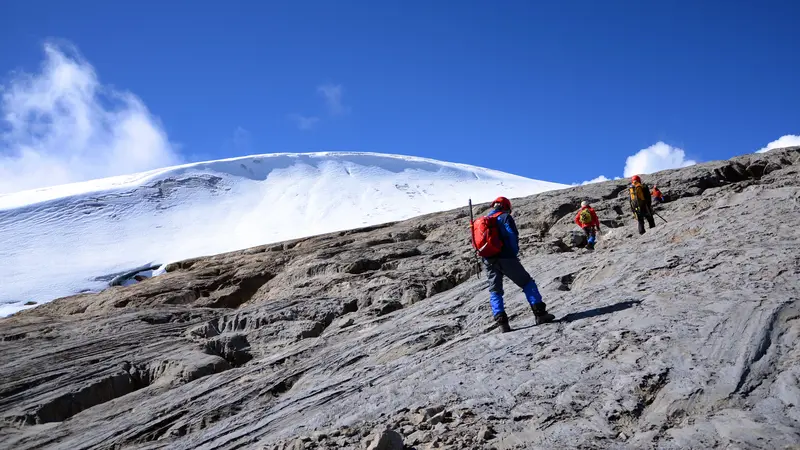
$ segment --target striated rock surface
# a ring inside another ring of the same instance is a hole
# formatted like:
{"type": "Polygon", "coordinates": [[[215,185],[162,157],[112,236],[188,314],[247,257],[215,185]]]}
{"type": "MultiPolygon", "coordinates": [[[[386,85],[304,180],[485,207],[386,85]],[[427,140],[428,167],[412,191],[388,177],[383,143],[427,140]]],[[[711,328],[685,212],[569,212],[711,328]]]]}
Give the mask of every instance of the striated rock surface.
{"type": "Polygon", "coordinates": [[[0,448],[262,449],[537,448],[798,448],[800,433],[800,147],[643,176],[645,182],[658,185],[671,200],[659,208],[658,226],[640,237],[628,209],[624,179],[512,199],[521,235],[522,261],[535,278],[557,322],[536,327],[519,288],[506,281],[506,303],[514,333],[501,334],[493,327],[484,278],[470,252],[467,208],[369,228],[337,233],[172,264],[166,274],[129,286],[114,286],[101,293],[63,298],[0,321],[0,448]],[[595,252],[586,250],[572,236],[574,215],[583,199],[591,200],[604,226],[595,252]]]}

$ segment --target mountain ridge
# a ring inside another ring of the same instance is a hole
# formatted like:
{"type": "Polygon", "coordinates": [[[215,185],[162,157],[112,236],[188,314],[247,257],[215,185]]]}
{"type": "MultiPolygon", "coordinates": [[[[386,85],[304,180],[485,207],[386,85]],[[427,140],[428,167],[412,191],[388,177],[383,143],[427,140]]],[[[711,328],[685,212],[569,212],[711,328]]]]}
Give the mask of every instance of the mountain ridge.
{"type": "MultiPolygon", "coordinates": [[[[466,164],[408,155],[371,152],[347,151],[321,151],[317,152],[284,152],[246,155],[221,159],[180,164],[136,173],[112,176],[61,185],[44,187],[9,193],[0,193],[0,210],[34,204],[76,195],[111,189],[120,189],[136,186],[158,178],[166,174],[173,173],[177,174],[188,169],[197,168],[207,168],[222,164],[235,163],[274,158],[364,157],[382,159],[388,158],[417,163],[424,163],[465,170],[483,172],[499,176],[531,180],[525,177],[492,169],[466,164]],[[40,195],[51,192],[52,196],[40,195]]],[[[551,184],[566,187],[570,185],[555,183],[551,184]]]]}
{"type": "MultiPolygon", "coordinates": [[[[669,199],[657,212],[666,219],[640,237],[627,206],[626,180],[610,181],[512,199],[521,235],[522,261],[536,281],[557,322],[536,327],[521,289],[506,283],[506,306],[514,332],[500,335],[492,322],[485,280],[470,249],[467,207],[397,221],[171,263],[164,274],[137,284],[63,298],[0,320],[0,380],[1,447],[24,449],[41,448],[231,449],[374,448],[394,442],[389,448],[515,449],[520,448],[792,448],[800,439],[800,262],[800,238],[791,217],[800,217],[800,146],[645,175],[644,182],[657,185],[669,199]],[[572,220],[583,199],[591,201],[604,227],[595,251],[586,250],[572,220]]],[[[485,214],[489,204],[479,203],[473,213],[485,214]]]]}

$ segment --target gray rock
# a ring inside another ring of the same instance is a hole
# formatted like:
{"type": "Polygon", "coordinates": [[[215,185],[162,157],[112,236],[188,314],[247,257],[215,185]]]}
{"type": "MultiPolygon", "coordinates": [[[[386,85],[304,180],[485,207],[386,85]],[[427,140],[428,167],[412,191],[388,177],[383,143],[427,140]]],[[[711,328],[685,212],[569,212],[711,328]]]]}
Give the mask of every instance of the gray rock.
{"type": "Polygon", "coordinates": [[[337,327],[340,328],[346,328],[352,326],[355,322],[353,317],[343,317],[337,321],[337,327]]]}
{"type": "Polygon", "coordinates": [[[431,416],[428,422],[433,426],[434,426],[441,423],[445,418],[445,414],[443,411],[441,412],[436,413],[432,416],[431,416]]]}
{"type": "Polygon", "coordinates": [[[477,436],[477,440],[480,441],[485,441],[493,439],[495,436],[494,432],[491,428],[487,426],[482,426],[478,432],[477,436]]]}
{"type": "Polygon", "coordinates": [[[0,320],[0,448],[272,448],[281,443],[326,446],[294,439],[316,430],[336,437],[339,448],[357,448],[363,435],[397,423],[393,415],[405,407],[415,434],[431,428],[426,408],[445,407],[462,421],[439,436],[443,447],[451,437],[468,448],[542,446],[556,448],[787,448],[800,440],[800,356],[795,345],[800,334],[800,238],[791,218],[800,217],[800,149],[794,148],[645,175],[647,184],[657,184],[671,199],[658,210],[667,220],[640,237],[627,209],[625,179],[589,185],[512,199],[526,265],[558,322],[536,326],[521,290],[506,282],[506,305],[514,332],[502,335],[493,330],[485,283],[468,244],[466,208],[358,230],[352,230],[171,264],[167,273],[132,285],[59,299],[0,320]],[[553,250],[553,242],[576,230],[572,219],[581,199],[591,200],[604,226],[595,252],[553,250]],[[477,438],[484,427],[497,430],[490,442],[477,438]],[[352,317],[356,326],[338,327],[341,317],[352,317]],[[399,301],[402,310],[381,311],[399,301]]]}
{"type": "Polygon", "coordinates": [[[409,416],[409,420],[411,424],[416,425],[418,426],[424,422],[425,422],[426,418],[425,414],[420,413],[416,413],[409,416]]]}
{"type": "Polygon", "coordinates": [[[428,442],[432,440],[431,433],[427,431],[415,431],[407,436],[406,440],[404,441],[410,445],[417,445],[423,443],[428,442]]]}
{"type": "Polygon", "coordinates": [[[460,419],[467,419],[475,416],[474,412],[472,410],[468,409],[459,409],[457,413],[457,417],[460,419]]]}
{"type": "Polygon", "coordinates": [[[315,441],[321,442],[328,439],[328,435],[326,433],[320,432],[316,432],[318,433],[315,433],[312,439],[315,441]]]}
{"type": "Polygon", "coordinates": [[[445,407],[441,405],[425,408],[424,413],[426,419],[430,419],[437,415],[439,415],[443,413],[445,409],[445,407]]]}
{"type": "Polygon", "coordinates": [[[558,241],[565,243],[569,247],[574,248],[581,247],[585,247],[587,244],[587,238],[586,234],[582,231],[577,230],[571,230],[563,236],[560,240],[556,241],[555,246],[558,247],[558,241]]]}
{"type": "Polygon", "coordinates": [[[384,430],[378,433],[377,433],[370,445],[369,444],[368,450],[403,450],[403,440],[401,435],[392,430],[384,430]]]}

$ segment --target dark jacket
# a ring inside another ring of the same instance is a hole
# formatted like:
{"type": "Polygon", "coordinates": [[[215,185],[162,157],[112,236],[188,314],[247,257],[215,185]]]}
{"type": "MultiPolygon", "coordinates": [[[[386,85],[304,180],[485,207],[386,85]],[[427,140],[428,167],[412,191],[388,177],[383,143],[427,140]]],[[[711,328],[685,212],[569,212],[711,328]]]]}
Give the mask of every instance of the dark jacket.
{"type": "Polygon", "coordinates": [[[635,183],[630,185],[629,184],[629,189],[631,209],[634,214],[638,214],[640,213],[644,216],[652,216],[652,200],[649,188],[645,183],[635,183]]]}
{"type": "MultiPolygon", "coordinates": [[[[500,258],[516,258],[519,251],[519,233],[514,220],[512,216],[507,213],[502,213],[497,219],[498,230],[502,241],[503,241],[503,246],[500,253],[491,259],[500,258]]],[[[497,210],[492,210],[486,215],[491,215],[497,213],[497,210]]]]}

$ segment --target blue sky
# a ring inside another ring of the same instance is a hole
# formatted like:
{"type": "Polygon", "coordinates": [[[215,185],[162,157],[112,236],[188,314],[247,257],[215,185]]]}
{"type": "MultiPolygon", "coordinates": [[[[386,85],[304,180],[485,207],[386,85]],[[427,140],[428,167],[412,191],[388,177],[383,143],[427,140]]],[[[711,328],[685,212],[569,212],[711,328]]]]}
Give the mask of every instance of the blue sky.
{"type": "MultiPolygon", "coordinates": [[[[652,149],[640,155],[641,171],[725,158],[758,150],[785,135],[800,135],[800,3],[791,1],[543,2],[317,1],[313,2],[195,1],[80,2],[13,0],[0,3],[0,76],[7,96],[3,110],[30,112],[31,98],[47,101],[43,91],[59,83],[37,83],[48,48],[54,74],[58,64],[73,65],[71,89],[134,94],[136,98],[87,98],[72,104],[69,115],[87,111],[96,128],[87,139],[70,130],[68,150],[63,148],[64,137],[54,136],[50,146],[38,152],[86,152],[82,145],[116,146],[100,167],[111,167],[110,173],[175,162],[175,158],[191,161],[257,153],[344,150],[407,154],[484,166],[533,178],[566,183],[623,175],[627,158],[660,142],[660,155],[652,149]],[[115,142],[120,111],[128,113],[122,134],[136,134],[133,144],[115,142]],[[123,161],[141,134],[155,149],[123,161]],[[70,59],[78,51],[83,59],[70,59]]],[[[4,163],[16,173],[31,170],[32,163],[11,165],[41,128],[4,123],[6,138],[0,145],[4,163]]],[[[66,172],[46,179],[95,176],[105,170],[62,168],[63,154],[48,170],[66,172]]]]}

